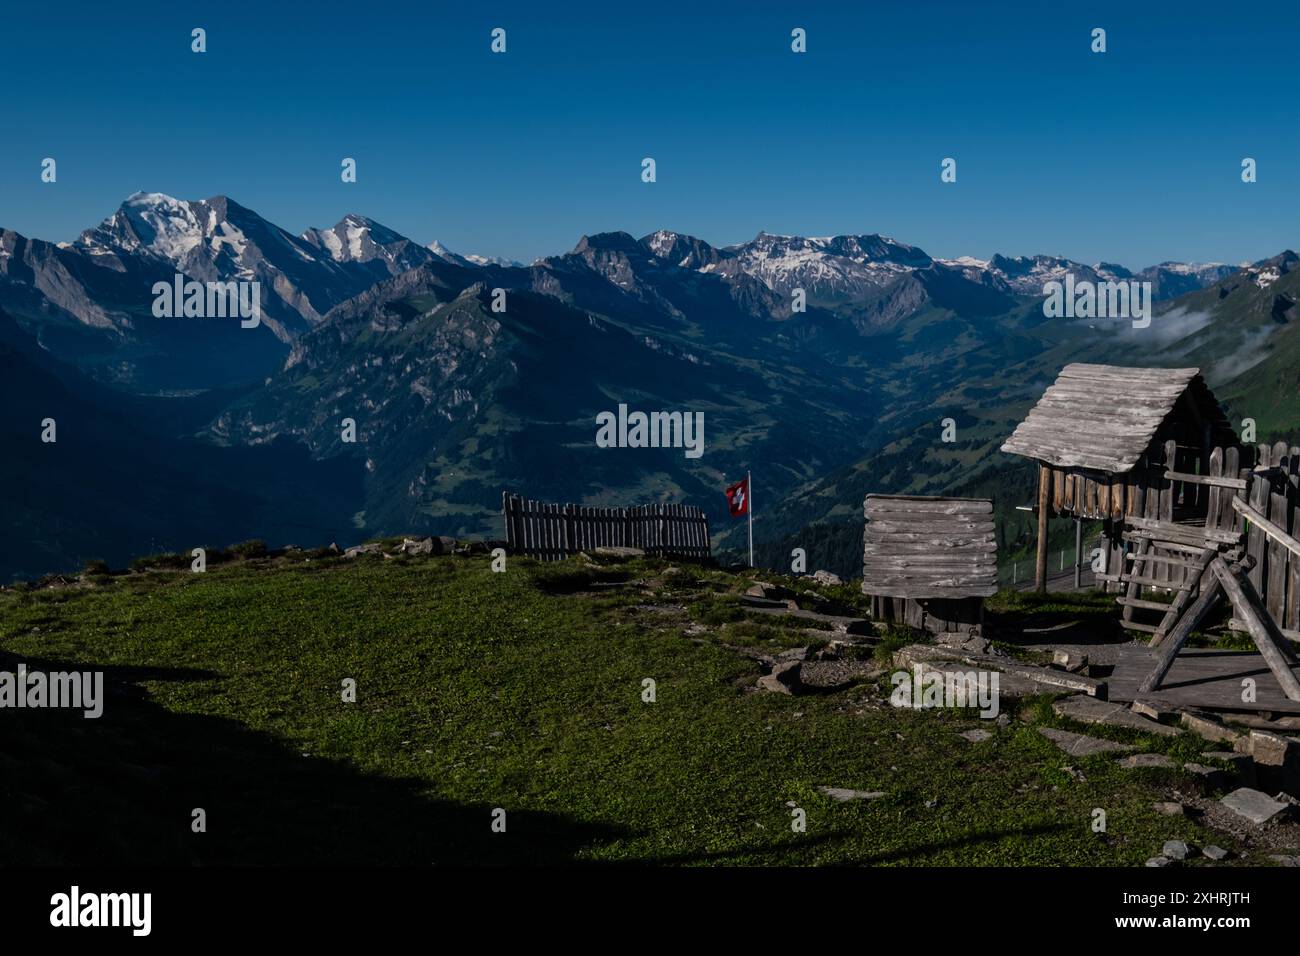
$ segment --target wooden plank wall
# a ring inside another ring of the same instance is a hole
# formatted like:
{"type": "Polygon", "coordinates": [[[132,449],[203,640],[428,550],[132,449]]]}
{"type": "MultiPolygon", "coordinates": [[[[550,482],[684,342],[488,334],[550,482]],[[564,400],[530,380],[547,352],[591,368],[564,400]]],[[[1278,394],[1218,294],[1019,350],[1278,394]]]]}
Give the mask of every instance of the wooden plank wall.
{"type": "Polygon", "coordinates": [[[571,555],[598,547],[639,547],[648,553],[693,558],[707,558],[711,553],[707,516],[699,507],[676,504],[654,504],[622,508],[608,508],[540,502],[507,493],[503,493],[503,511],[508,549],[512,553],[535,557],[545,561],[560,560],[571,555]]]}

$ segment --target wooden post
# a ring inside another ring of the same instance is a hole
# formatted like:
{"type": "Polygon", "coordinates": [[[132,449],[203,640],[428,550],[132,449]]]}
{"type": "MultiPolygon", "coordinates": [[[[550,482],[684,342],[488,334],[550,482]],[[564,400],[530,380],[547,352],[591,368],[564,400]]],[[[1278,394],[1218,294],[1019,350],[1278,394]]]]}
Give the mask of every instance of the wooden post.
{"type": "Polygon", "coordinates": [[[1074,570],[1074,589],[1077,593],[1081,588],[1081,579],[1082,557],[1081,544],[1082,546],[1082,520],[1076,516],[1075,521],[1075,536],[1076,554],[1074,570]]]}
{"type": "Polygon", "coordinates": [[[1040,470],[1037,503],[1038,515],[1036,569],[1036,588],[1039,594],[1047,594],[1047,567],[1049,500],[1051,484],[1051,470],[1046,464],[1040,464],[1040,470]]]}

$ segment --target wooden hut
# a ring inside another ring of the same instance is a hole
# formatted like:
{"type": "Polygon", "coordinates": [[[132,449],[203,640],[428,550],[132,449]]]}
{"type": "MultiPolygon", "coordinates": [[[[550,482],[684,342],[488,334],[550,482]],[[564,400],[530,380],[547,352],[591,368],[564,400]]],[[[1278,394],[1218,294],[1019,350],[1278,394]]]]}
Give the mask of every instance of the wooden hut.
{"type": "Polygon", "coordinates": [[[1260,446],[1258,456],[1239,447],[1236,434],[1197,369],[1156,369],[1070,364],[1001,449],[1039,461],[1037,585],[1045,591],[1047,520],[1052,514],[1103,520],[1107,568],[1097,576],[1120,594],[1124,628],[1151,634],[1152,661],[1138,692],[1159,690],[1187,639],[1222,597],[1232,605],[1235,625],[1248,632],[1287,700],[1300,703],[1300,681],[1292,669],[1298,663],[1284,627],[1300,616],[1300,540],[1296,540],[1300,449],[1260,446]]]}
{"type": "MultiPolygon", "coordinates": [[[[1105,521],[1106,573],[1113,583],[1124,559],[1124,522],[1139,526],[1146,520],[1205,525],[1218,498],[1210,478],[1226,478],[1231,486],[1239,487],[1239,447],[1236,434],[1197,368],[1165,369],[1075,364],[1067,365],[1001,450],[1034,459],[1040,464],[1036,508],[1039,528],[1036,576],[1040,591],[1046,588],[1047,522],[1050,515],[1105,521]]],[[[1169,564],[1158,575],[1169,578],[1169,564]]]]}
{"type": "Polygon", "coordinates": [[[978,631],[982,623],[983,598],[996,593],[996,547],[991,501],[980,499],[871,495],[865,498],[864,569],[862,591],[873,597],[873,616],[878,620],[903,622],[919,629],[935,631],[978,631]]]}

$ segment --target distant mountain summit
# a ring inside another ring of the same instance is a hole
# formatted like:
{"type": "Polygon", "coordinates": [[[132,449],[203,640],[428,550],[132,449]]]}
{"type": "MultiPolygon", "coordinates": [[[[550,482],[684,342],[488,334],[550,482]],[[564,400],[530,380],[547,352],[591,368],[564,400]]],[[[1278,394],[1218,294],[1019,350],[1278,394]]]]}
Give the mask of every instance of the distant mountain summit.
{"type": "MultiPolygon", "coordinates": [[[[1078,280],[1151,280],[1156,301],[1170,299],[1214,284],[1236,271],[1231,265],[1163,263],[1136,273],[1110,263],[1090,266],[1053,256],[934,259],[920,248],[875,233],[806,238],[761,232],[750,241],[723,247],[666,228],[637,239],[624,231],[584,235],[571,252],[524,264],[498,257],[458,254],[436,241],[424,246],[362,214],[350,213],[333,226],[292,234],[226,196],[184,201],[158,192],[138,192],[72,243],[52,244],[0,229],[0,304],[48,349],[98,378],[137,391],[193,390],[262,379],[279,367],[300,337],[327,322],[329,312],[393,277],[433,267],[464,271],[438,274],[448,290],[490,278],[491,286],[527,290],[589,312],[658,332],[678,332],[689,326],[706,336],[758,341],[768,322],[785,324],[783,333],[816,350],[855,350],[855,337],[883,335],[931,309],[971,317],[1005,312],[1017,300],[1042,296],[1044,284],[1072,272],[1078,280]],[[152,288],[179,275],[202,282],[259,282],[262,301],[262,327],[236,334],[224,324],[154,318],[152,288]],[[795,314],[792,293],[805,291],[807,312],[795,314]]],[[[1257,283],[1268,284],[1292,268],[1284,255],[1250,267],[1257,283]]]]}

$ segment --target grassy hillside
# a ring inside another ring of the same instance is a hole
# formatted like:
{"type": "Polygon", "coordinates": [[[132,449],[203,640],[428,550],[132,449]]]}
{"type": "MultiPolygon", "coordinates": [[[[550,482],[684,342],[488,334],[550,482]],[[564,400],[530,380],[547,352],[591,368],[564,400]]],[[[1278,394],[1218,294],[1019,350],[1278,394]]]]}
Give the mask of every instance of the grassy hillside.
{"type": "MultiPolygon", "coordinates": [[[[1124,771],[1105,758],[1067,758],[1037,733],[1034,723],[1060,723],[1041,702],[1031,701],[1004,726],[958,711],[899,711],[889,707],[887,674],[833,693],[794,697],[754,691],[759,667],[735,647],[765,650],[818,643],[820,635],[745,613],[737,601],[749,578],[653,560],[605,567],[576,560],[549,566],[513,558],[506,573],[491,573],[487,555],[354,559],[293,553],[211,567],[205,574],[161,571],[89,578],[72,588],[0,590],[0,668],[103,668],[112,689],[102,719],[42,711],[7,711],[0,743],[0,858],[10,862],[247,863],[403,863],[616,861],[685,864],[1142,864],[1167,839],[1203,837],[1192,821],[1157,816],[1152,806],[1178,775],[1124,771]],[[879,800],[836,803],[819,793],[820,785],[884,791],[879,800]],[[1097,836],[1088,827],[1094,807],[1107,809],[1110,833],[1097,836]],[[807,812],[807,833],[791,832],[791,803],[807,812]],[[986,742],[972,744],[957,734],[978,726],[994,732],[986,742]],[[490,832],[491,810],[507,810],[507,833],[490,832]],[[206,810],[208,832],[190,832],[191,810],[206,810]],[[340,699],[344,678],[357,681],[357,703],[340,699]],[[657,681],[657,702],[642,702],[643,678],[657,681]]],[[[1186,757],[1200,742],[1160,738],[1142,743],[1186,757]]],[[[852,585],[833,596],[852,601],[852,585]]]]}

